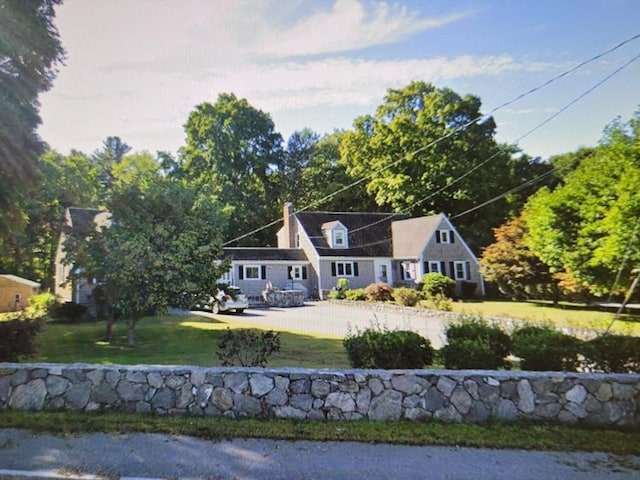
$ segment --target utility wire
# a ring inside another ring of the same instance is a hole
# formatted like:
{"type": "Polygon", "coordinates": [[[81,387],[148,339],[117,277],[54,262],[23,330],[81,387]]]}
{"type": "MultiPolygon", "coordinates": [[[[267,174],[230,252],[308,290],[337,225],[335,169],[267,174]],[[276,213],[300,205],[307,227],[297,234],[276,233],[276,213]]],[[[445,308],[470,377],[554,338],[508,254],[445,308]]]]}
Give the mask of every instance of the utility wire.
{"type": "MultiPolygon", "coordinates": [[[[640,58],[640,53],[626,62],[605,77],[548,117],[534,127],[518,137],[511,145],[515,148],[519,142],[532,134],[571,107],[583,98],[594,91],[634,62],[640,58]]],[[[449,183],[408,206],[404,211],[407,212],[444,191],[473,173],[475,171],[485,165],[502,152],[498,151],[449,183]]],[[[488,205],[537,182],[558,169],[554,169],[547,172],[525,182],[519,186],[512,189],[456,215],[451,217],[453,219],[460,217],[488,205]]],[[[363,226],[353,231],[354,233],[386,221],[394,216],[399,215],[397,213],[363,226]]],[[[507,101],[503,106],[509,104],[507,101]]],[[[533,88],[530,92],[535,91],[533,88]]]]}
{"type": "MultiPolygon", "coordinates": [[[[535,126],[517,139],[519,141],[533,133],[545,125],[579,101],[612,78],[640,58],[640,54],[638,54],[619,67],[588,89],[575,98],[556,112],[535,126]]],[[[453,218],[457,218],[477,209],[490,204],[502,198],[510,192],[505,192],[507,193],[499,195],[487,201],[480,205],[452,217],[453,218]]]]}
{"type": "MultiPolygon", "coordinates": [[[[542,84],[531,89],[492,109],[489,113],[476,117],[441,137],[418,149],[359,179],[313,202],[302,208],[295,210],[294,214],[305,211],[316,205],[320,205],[332,198],[370,179],[374,176],[398,164],[407,159],[432,147],[463,130],[467,129],[472,124],[485,120],[497,111],[518,101],[540,90],[562,78],[597,60],[606,56],[627,44],[640,38],[640,34],[637,34],[596,55],[553,77],[542,84]]],[[[223,243],[224,247],[271,227],[281,222],[283,218],[279,218],[271,222],[242,235],[223,243]]],[[[546,123],[566,109],[569,105],[549,118],[546,123]]],[[[462,178],[458,178],[444,188],[447,188],[462,178]]],[[[528,132],[525,136],[541,127],[541,125],[528,132]]],[[[498,153],[483,162],[483,164],[487,162],[498,153]]],[[[472,173],[467,171],[463,178],[472,173]]],[[[482,166],[478,164],[474,170],[482,166]]],[[[630,63],[639,57],[635,57],[630,63]]],[[[440,190],[432,195],[438,194],[440,190]]],[[[427,200],[423,199],[421,203],[427,200]]]]}

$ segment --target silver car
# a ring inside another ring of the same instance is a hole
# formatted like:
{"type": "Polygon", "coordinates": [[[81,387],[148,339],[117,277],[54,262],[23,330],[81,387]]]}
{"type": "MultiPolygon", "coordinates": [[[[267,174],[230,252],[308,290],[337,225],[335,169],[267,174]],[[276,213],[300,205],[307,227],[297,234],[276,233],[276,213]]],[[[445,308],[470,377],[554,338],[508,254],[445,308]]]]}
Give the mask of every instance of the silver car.
{"type": "Polygon", "coordinates": [[[219,288],[216,293],[215,297],[210,297],[210,307],[213,313],[216,314],[226,311],[233,311],[236,313],[243,313],[244,311],[249,305],[247,297],[243,294],[239,287],[233,286],[226,286],[228,287],[219,288]]]}

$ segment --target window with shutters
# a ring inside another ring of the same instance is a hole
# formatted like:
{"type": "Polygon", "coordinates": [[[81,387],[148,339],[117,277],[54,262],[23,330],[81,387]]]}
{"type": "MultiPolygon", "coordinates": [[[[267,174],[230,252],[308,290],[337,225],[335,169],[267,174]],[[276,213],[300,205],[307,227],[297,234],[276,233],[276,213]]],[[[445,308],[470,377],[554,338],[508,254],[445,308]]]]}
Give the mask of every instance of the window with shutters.
{"type": "Polygon", "coordinates": [[[354,262],[344,262],[335,262],[335,270],[337,276],[346,277],[353,277],[355,271],[354,266],[354,262]]]}
{"type": "Polygon", "coordinates": [[[290,278],[296,280],[302,280],[306,279],[306,267],[300,266],[301,265],[296,265],[291,267],[290,268],[290,278]]]}
{"type": "Polygon", "coordinates": [[[442,273],[441,270],[441,263],[437,261],[430,261],[428,265],[429,266],[428,271],[430,273],[442,273]]]}
{"type": "Polygon", "coordinates": [[[449,230],[438,230],[436,233],[436,241],[437,243],[448,244],[453,243],[453,235],[451,231],[449,230]]]}
{"type": "Polygon", "coordinates": [[[466,273],[465,262],[461,261],[457,261],[455,262],[454,263],[454,276],[455,280],[465,280],[466,278],[466,273]]]}
{"type": "Polygon", "coordinates": [[[261,278],[261,274],[260,276],[261,271],[260,267],[255,265],[245,265],[244,268],[244,279],[249,280],[260,280],[261,278]]]}

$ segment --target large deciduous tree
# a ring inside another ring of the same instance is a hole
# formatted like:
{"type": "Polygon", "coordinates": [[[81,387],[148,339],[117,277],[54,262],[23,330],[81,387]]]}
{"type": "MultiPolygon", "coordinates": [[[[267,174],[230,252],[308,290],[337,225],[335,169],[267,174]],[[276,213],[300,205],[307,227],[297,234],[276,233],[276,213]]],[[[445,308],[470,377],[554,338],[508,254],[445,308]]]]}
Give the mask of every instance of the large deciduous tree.
{"type": "Polygon", "coordinates": [[[562,179],[562,183],[552,190],[545,187],[531,198],[523,212],[530,230],[528,245],[541,260],[546,263],[565,288],[588,291],[591,295],[621,294],[629,287],[631,280],[631,271],[640,266],[640,164],[640,111],[627,123],[617,121],[608,127],[600,145],[587,155],[581,158],[579,165],[562,179]]]}
{"type": "MultiPolygon", "coordinates": [[[[346,133],[341,145],[341,159],[349,174],[357,179],[366,179],[367,190],[372,194],[379,205],[414,215],[442,212],[452,214],[463,212],[519,184],[538,173],[540,166],[525,156],[517,155],[515,148],[498,144],[494,138],[496,126],[493,119],[482,116],[480,99],[472,95],[461,96],[452,90],[421,82],[414,82],[399,90],[390,89],[375,114],[355,119],[353,130],[346,133]]],[[[515,208],[505,200],[491,204],[471,215],[464,216],[458,225],[473,246],[479,247],[491,243],[490,229],[501,224],[515,208]]]]}
{"type": "Polygon", "coordinates": [[[485,279],[496,284],[501,293],[516,299],[539,298],[550,296],[556,301],[558,297],[556,285],[551,276],[548,268],[525,244],[528,232],[526,221],[521,217],[515,217],[502,226],[494,229],[495,242],[484,249],[480,261],[483,275],[485,279]]]}
{"type": "Polygon", "coordinates": [[[354,185],[354,178],[349,176],[346,172],[345,166],[340,162],[340,142],[345,134],[339,130],[321,137],[307,129],[292,135],[287,143],[286,157],[287,161],[287,167],[285,171],[285,199],[293,201],[297,207],[304,208],[308,207],[315,210],[338,211],[376,211],[380,208],[366,191],[364,182],[354,185]]]}
{"type": "MultiPolygon", "coordinates": [[[[225,219],[219,205],[212,196],[195,185],[190,185],[169,176],[158,175],[152,178],[148,176],[144,184],[124,183],[109,198],[110,226],[96,230],[89,239],[71,239],[74,244],[66,249],[72,254],[66,260],[84,267],[80,275],[101,279],[99,292],[109,311],[127,320],[128,341],[130,346],[134,345],[134,328],[142,316],[165,313],[170,306],[186,306],[185,302],[194,294],[215,291],[216,282],[228,267],[219,262],[225,219]]],[[[105,336],[109,339],[114,318],[107,318],[107,331],[105,336]]]]}
{"type": "MultiPolygon", "coordinates": [[[[212,188],[221,203],[231,214],[226,234],[229,239],[242,235],[278,217],[282,203],[280,196],[283,179],[283,138],[276,131],[272,120],[269,115],[251,106],[246,99],[238,99],[234,94],[220,94],[215,104],[205,103],[199,105],[191,113],[185,125],[186,145],[180,153],[183,172],[186,178],[212,188]]],[[[243,241],[247,243],[266,245],[275,240],[275,230],[265,230],[243,241]]]]}

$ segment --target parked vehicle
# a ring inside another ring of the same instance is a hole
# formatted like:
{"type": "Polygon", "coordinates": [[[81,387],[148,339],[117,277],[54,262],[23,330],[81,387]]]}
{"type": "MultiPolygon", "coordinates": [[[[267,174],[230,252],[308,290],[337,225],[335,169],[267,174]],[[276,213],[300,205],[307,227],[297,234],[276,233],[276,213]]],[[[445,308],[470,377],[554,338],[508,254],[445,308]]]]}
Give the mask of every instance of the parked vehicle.
{"type": "Polygon", "coordinates": [[[194,306],[198,308],[210,309],[215,314],[227,311],[233,311],[236,313],[243,313],[245,309],[249,306],[248,300],[245,294],[243,294],[240,288],[235,286],[219,286],[215,295],[209,297],[208,301],[200,302],[194,306]]]}

